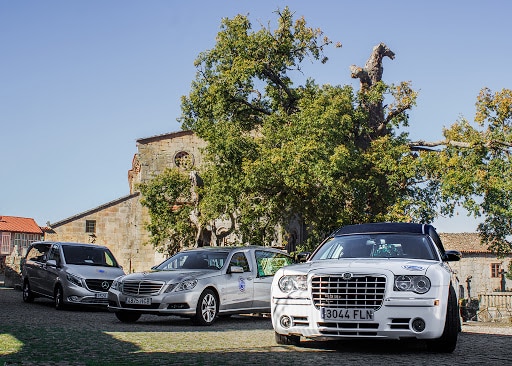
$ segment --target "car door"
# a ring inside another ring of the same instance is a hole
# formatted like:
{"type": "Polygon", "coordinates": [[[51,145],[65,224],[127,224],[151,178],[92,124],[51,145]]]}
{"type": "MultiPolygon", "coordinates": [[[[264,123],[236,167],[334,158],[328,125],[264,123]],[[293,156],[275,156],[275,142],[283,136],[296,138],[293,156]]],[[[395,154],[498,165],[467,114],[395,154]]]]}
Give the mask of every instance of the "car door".
{"type": "Polygon", "coordinates": [[[53,244],[47,256],[47,260],[43,266],[43,269],[41,279],[41,293],[49,297],[53,297],[54,287],[58,277],[60,269],[61,264],[61,260],[60,247],[58,244],[53,244]],[[54,260],[57,266],[48,265],[48,260],[54,260]]]}
{"type": "Polygon", "coordinates": [[[42,281],[44,275],[44,271],[43,266],[46,261],[48,252],[52,244],[46,243],[39,243],[33,245],[28,251],[24,261],[23,266],[24,277],[28,279],[31,291],[38,293],[41,293],[42,281]]]}
{"type": "Polygon", "coordinates": [[[221,292],[221,310],[233,310],[250,308],[252,306],[254,290],[254,281],[255,273],[247,257],[246,252],[242,251],[237,251],[231,255],[225,277],[225,285],[221,292]],[[229,273],[229,269],[234,266],[243,268],[243,273],[229,273]]]}
{"type": "Polygon", "coordinates": [[[293,259],[288,255],[274,251],[262,250],[255,250],[253,253],[257,269],[257,275],[254,280],[254,297],[253,308],[266,309],[270,310],[271,285],[275,273],[282,267],[293,263],[293,259]]]}

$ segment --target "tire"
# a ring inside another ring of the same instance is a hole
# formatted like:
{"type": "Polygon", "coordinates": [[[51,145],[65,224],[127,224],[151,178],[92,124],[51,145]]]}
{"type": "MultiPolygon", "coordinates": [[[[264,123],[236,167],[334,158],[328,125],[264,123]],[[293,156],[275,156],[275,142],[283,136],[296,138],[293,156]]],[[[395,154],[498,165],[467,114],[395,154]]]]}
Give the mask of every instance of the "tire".
{"type": "Polygon", "coordinates": [[[27,303],[33,302],[35,297],[30,288],[30,285],[28,280],[25,280],[23,284],[22,295],[23,301],[27,303]]]}
{"type": "Polygon", "coordinates": [[[140,313],[129,311],[118,311],[120,312],[115,312],[117,319],[124,323],[133,323],[140,319],[141,315],[140,313]]]}
{"type": "Polygon", "coordinates": [[[193,324],[203,326],[209,326],[213,324],[218,314],[218,307],[219,309],[218,299],[215,293],[210,289],[206,289],[200,296],[197,304],[196,311],[196,315],[192,319],[193,324]]]}
{"type": "Polygon", "coordinates": [[[65,309],[64,298],[63,290],[61,286],[59,285],[57,285],[54,291],[54,305],[56,310],[61,310],[65,309]]]}
{"type": "Polygon", "coordinates": [[[456,294],[454,288],[450,285],[444,330],[440,338],[427,341],[427,346],[429,351],[441,353],[451,353],[455,350],[460,326],[460,322],[458,304],[456,294]]]}
{"type": "Polygon", "coordinates": [[[275,332],[275,340],[277,344],[282,345],[289,345],[300,346],[300,336],[294,335],[285,335],[275,332]]]}

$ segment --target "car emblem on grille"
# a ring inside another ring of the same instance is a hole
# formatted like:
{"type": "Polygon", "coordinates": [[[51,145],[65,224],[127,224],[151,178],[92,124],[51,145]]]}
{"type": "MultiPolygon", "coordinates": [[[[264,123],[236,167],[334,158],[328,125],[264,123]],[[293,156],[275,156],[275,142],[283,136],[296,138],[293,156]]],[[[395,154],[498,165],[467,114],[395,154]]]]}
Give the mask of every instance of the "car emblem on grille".
{"type": "Polygon", "coordinates": [[[352,277],[352,273],[348,272],[346,272],[342,274],[342,278],[345,280],[350,280],[352,277]]]}
{"type": "Polygon", "coordinates": [[[107,290],[108,290],[110,286],[108,281],[103,281],[101,284],[102,289],[107,290]]]}

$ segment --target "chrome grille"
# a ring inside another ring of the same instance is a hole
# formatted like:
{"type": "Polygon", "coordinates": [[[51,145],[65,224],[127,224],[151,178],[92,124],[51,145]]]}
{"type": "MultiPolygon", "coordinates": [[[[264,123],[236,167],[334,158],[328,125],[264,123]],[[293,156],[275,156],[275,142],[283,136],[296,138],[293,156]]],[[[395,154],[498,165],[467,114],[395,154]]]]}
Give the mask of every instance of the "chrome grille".
{"type": "Polygon", "coordinates": [[[345,279],[340,275],[327,275],[325,276],[316,276],[312,277],[312,296],[315,307],[344,308],[360,308],[377,310],[382,304],[385,295],[386,277],[382,276],[366,275],[354,275],[349,279],[345,279]]]}
{"type": "Polygon", "coordinates": [[[86,284],[89,289],[93,291],[107,292],[111,285],[113,281],[113,280],[92,279],[86,279],[86,284]]]}
{"type": "Polygon", "coordinates": [[[128,295],[157,295],[160,291],[165,283],[161,281],[124,281],[122,288],[122,293],[128,295]]]}

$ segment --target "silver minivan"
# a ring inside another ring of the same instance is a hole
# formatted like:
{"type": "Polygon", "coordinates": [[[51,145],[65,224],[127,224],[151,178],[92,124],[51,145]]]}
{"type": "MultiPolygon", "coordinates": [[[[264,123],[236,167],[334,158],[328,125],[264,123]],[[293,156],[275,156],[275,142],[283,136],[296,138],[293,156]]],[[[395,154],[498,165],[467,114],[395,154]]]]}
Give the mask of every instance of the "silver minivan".
{"type": "Polygon", "coordinates": [[[104,306],[108,305],[107,294],[114,279],[125,274],[112,253],[107,247],[99,245],[81,243],[41,241],[32,243],[22,261],[21,267],[23,282],[23,301],[31,302],[37,297],[53,298],[56,309],[61,309],[67,305],[87,305],[104,306]]]}

